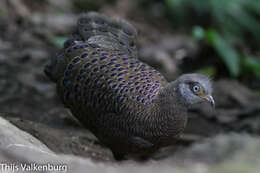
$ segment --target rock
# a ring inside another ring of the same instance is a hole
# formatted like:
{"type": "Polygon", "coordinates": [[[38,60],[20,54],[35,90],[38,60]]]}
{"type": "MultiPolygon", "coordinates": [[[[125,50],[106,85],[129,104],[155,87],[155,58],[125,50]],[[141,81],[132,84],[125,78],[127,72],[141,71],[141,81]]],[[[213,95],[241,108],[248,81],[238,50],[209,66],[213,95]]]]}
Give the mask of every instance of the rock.
{"type": "MultiPolygon", "coordinates": [[[[226,161],[231,159],[237,155],[239,155],[242,153],[252,152],[252,150],[256,150],[256,151],[260,149],[260,140],[251,136],[244,134],[228,133],[230,134],[222,135],[217,135],[216,137],[212,138],[205,139],[199,142],[195,143],[182,151],[177,152],[174,157],[177,161],[182,160],[194,162],[198,162],[206,164],[218,164],[226,161]]],[[[260,156],[260,152],[255,153],[255,154],[260,156]]]]}
{"type": "Polygon", "coordinates": [[[199,165],[206,168],[207,172],[221,173],[224,172],[244,172],[257,173],[260,167],[259,165],[260,159],[260,140],[259,138],[244,134],[240,134],[230,133],[231,134],[219,135],[214,138],[210,138],[203,141],[195,144],[191,146],[185,150],[180,152],[175,155],[175,163],[177,162],[181,164],[185,167],[191,165],[199,165]]]}
{"type": "Polygon", "coordinates": [[[113,4],[114,0],[94,0],[96,1],[88,0],[72,0],[72,1],[74,8],[75,8],[80,11],[96,11],[98,10],[108,2],[106,1],[111,1],[108,3],[113,4]]]}
{"type": "Polygon", "coordinates": [[[40,123],[28,120],[20,119],[19,116],[1,115],[6,118],[12,123],[21,129],[31,134],[48,146],[51,150],[57,153],[70,154],[89,158],[93,159],[97,161],[101,161],[105,162],[114,160],[111,151],[103,146],[99,144],[99,143],[95,136],[86,129],[78,125],[77,122],[73,122],[73,120],[69,119],[67,112],[63,112],[59,111],[53,112],[53,118],[49,117],[50,118],[44,120],[45,124],[40,123]]]}
{"type": "Polygon", "coordinates": [[[189,58],[194,57],[197,52],[198,52],[198,48],[193,40],[186,36],[182,35],[164,35],[164,37],[162,38],[157,38],[157,40],[148,42],[144,46],[140,48],[140,59],[145,62],[155,67],[165,75],[169,80],[173,80],[176,76],[177,69],[177,65],[185,58],[189,58]]]}
{"type": "Polygon", "coordinates": [[[24,149],[35,150],[42,152],[53,154],[53,152],[44,144],[29,134],[19,129],[6,120],[1,117],[0,118],[0,137],[1,141],[0,143],[0,147],[7,150],[11,150],[13,151],[18,148],[20,149],[24,149]]]}
{"type": "Polygon", "coordinates": [[[36,26],[35,28],[35,32],[40,34],[41,33],[43,28],[45,29],[45,33],[47,31],[55,35],[58,34],[66,34],[70,33],[74,26],[77,20],[78,16],[71,14],[54,14],[56,15],[50,14],[36,14],[31,17],[31,19],[32,23],[36,26]]]}
{"type": "MultiPolygon", "coordinates": [[[[7,159],[6,162],[11,161],[19,166],[23,163],[28,164],[30,163],[46,165],[48,164],[53,165],[60,165],[60,171],[54,171],[48,170],[49,173],[60,172],[66,172],[81,173],[87,171],[93,173],[97,172],[118,173],[122,173],[140,172],[144,173],[167,172],[186,173],[190,172],[197,173],[211,173],[234,172],[244,171],[245,172],[256,173],[259,171],[260,151],[259,153],[260,140],[252,136],[235,134],[229,134],[227,135],[220,135],[215,138],[206,140],[200,143],[195,144],[186,149],[184,152],[179,152],[174,158],[158,161],[150,161],[144,164],[131,161],[116,163],[96,163],[87,158],[82,158],[70,155],[57,155],[47,152],[43,152],[39,150],[34,150],[28,147],[7,149],[0,145],[0,159],[7,159]]],[[[22,170],[20,166],[18,170],[22,170]]]]}

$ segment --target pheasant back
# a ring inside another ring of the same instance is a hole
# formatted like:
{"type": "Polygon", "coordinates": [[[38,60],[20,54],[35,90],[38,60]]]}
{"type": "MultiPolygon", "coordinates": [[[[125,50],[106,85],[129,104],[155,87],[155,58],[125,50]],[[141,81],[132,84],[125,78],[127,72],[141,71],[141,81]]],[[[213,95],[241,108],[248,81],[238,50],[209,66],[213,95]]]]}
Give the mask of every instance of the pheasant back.
{"type": "Polygon", "coordinates": [[[100,112],[120,112],[136,106],[140,107],[151,105],[160,88],[165,86],[167,82],[161,74],[153,68],[137,59],[137,53],[135,44],[136,32],[134,27],[125,21],[118,19],[111,19],[96,13],[90,13],[82,16],[78,21],[77,26],[71,36],[64,44],[64,48],[52,60],[51,64],[46,66],[45,73],[53,80],[57,83],[57,90],[65,105],[70,108],[77,114],[83,114],[88,111],[95,113],[100,112]]]}

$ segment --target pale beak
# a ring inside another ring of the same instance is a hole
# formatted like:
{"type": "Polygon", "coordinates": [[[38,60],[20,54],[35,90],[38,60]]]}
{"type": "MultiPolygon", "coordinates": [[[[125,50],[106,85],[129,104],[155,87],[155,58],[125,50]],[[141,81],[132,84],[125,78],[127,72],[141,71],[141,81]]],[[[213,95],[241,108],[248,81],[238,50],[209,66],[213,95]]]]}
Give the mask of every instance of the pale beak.
{"type": "Polygon", "coordinates": [[[211,95],[207,95],[202,98],[204,99],[210,103],[213,108],[215,108],[215,102],[212,96],[211,95]]]}

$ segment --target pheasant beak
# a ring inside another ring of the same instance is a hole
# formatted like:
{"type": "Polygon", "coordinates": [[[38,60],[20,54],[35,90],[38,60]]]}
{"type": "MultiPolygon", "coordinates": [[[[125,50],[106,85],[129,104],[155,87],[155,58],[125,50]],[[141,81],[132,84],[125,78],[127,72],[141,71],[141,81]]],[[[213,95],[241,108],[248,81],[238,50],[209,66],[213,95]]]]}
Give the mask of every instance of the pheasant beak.
{"type": "Polygon", "coordinates": [[[212,107],[215,108],[215,102],[212,96],[211,95],[207,95],[202,98],[204,99],[211,104],[212,107]]]}

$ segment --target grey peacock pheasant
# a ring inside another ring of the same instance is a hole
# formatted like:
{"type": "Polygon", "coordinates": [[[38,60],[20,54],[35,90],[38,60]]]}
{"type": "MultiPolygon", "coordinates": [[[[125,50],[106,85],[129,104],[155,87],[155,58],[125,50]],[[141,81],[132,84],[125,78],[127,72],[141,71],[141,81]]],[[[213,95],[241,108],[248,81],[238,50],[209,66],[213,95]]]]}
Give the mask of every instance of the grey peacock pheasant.
{"type": "Polygon", "coordinates": [[[47,76],[57,84],[57,91],[63,102],[84,125],[97,136],[100,141],[111,149],[116,159],[123,159],[125,155],[132,154],[144,156],[155,151],[159,148],[165,146],[172,145],[176,139],[184,129],[187,121],[187,107],[195,103],[201,102],[205,100],[214,105],[214,101],[211,95],[212,92],[211,83],[208,77],[198,74],[189,74],[183,75],[173,82],[168,83],[160,73],[148,65],[138,60],[135,42],[136,36],[136,30],[132,25],[120,19],[110,19],[98,13],[91,12],[81,16],[78,21],[77,26],[69,39],[64,43],[64,47],[44,70],[47,76]]]}

